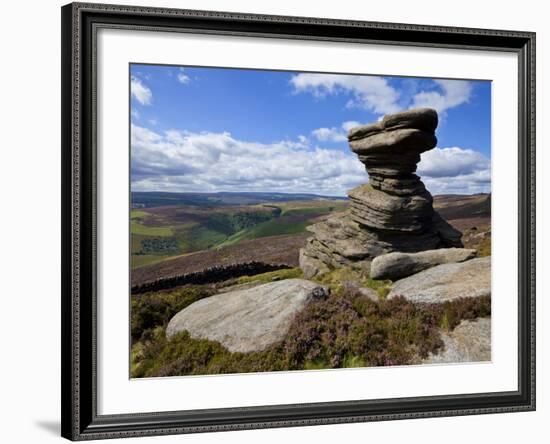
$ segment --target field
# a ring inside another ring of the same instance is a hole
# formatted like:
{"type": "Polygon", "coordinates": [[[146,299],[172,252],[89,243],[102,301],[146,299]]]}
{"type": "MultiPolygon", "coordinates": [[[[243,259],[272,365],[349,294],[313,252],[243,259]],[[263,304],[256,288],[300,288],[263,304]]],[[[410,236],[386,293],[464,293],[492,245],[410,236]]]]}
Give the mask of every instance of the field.
{"type": "MultiPolygon", "coordinates": [[[[137,285],[157,279],[198,271],[208,267],[253,261],[285,264],[294,268],[298,263],[298,252],[309,235],[305,228],[332,213],[345,210],[348,204],[347,200],[305,195],[286,195],[287,201],[282,201],[284,195],[277,195],[277,201],[272,200],[260,201],[267,198],[263,194],[229,193],[229,198],[220,198],[217,194],[208,198],[201,195],[184,198],[183,194],[171,201],[174,205],[165,205],[170,200],[156,196],[172,193],[153,193],[156,199],[146,199],[141,192],[141,199],[151,205],[150,201],[163,203],[162,207],[144,207],[131,210],[132,274],[132,285],[137,285]],[[181,201],[194,203],[182,206],[181,201]]],[[[434,196],[434,206],[446,220],[462,232],[465,247],[478,249],[482,255],[490,255],[490,195],[481,194],[469,196],[454,195],[434,196]]]]}
{"type": "MultiPolygon", "coordinates": [[[[131,235],[132,269],[137,270],[144,266],[161,263],[169,259],[180,258],[196,252],[213,252],[220,250],[220,254],[210,254],[218,262],[222,257],[234,257],[237,250],[228,247],[266,237],[264,246],[274,242],[279,243],[279,236],[296,236],[296,244],[292,248],[294,252],[304,240],[303,235],[307,226],[335,211],[343,210],[347,204],[346,200],[308,197],[306,201],[302,195],[287,195],[287,200],[283,202],[280,194],[277,201],[268,200],[260,203],[256,195],[239,198],[231,193],[230,198],[223,200],[188,198],[194,205],[180,204],[182,197],[171,205],[138,208],[131,211],[131,235]]],[[[246,250],[255,251],[254,255],[261,255],[265,254],[252,244],[241,247],[246,250]]],[[[284,238],[282,248],[288,247],[288,238],[284,238]]],[[[158,198],[154,201],[167,202],[158,198]]]]}

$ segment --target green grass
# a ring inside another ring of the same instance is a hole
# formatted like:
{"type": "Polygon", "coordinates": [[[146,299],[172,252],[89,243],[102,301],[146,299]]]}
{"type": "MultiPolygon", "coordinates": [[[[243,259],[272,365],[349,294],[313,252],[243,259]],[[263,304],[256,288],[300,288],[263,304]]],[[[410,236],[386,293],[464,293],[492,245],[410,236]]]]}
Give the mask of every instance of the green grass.
{"type": "Polygon", "coordinates": [[[310,215],[313,217],[320,215],[326,214],[339,209],[339,207],[332,205],[328,206],[316,206],[300,208],[295,208],[283,209],[282,216],[289,216],[310,215]]]}
{"type": "Polygon", "coordinates": [[[345,368],[356,368],[365,367],[368,365],[367,364],[363,358],[359,356],[345,356],[343,360],[343,362],[342,366],[345,368]]]}
{"type": "Polygon", "coordinates": [[[282,280],[296,278],[302,278],[303,274],[302,270],[298,267],[293,268],[277,270],[261,274],[250,276],[242,276],[236,279],[238,284],[243,284],[251,282],[256,282],[267,283],[282,280]]]}
{"type": "Polygon", "coordinates": [[[224,241],[228,236],[224,233],[203,225],[196,225],[188,229],[179,231],[177,234],[178,243],[182,252],[190,252],[210,249],[224,241]]]}
{"type": "Polygon", "coordinates": [[[306,227],[312,223],[309,221],[303,221],[297,222],[291,218],[287,218],[284,216],[280,216],[282,217],[261,223],[251,228],[240,231],[229,237],[215,248],[220,248],[226,246],[236,244],[243,241],[256,239],[258,238],[279,235],[297,234],[305,231],[306,227]]]}
{"type": "Polygon", "coordinates": [[[491,256],[491,240],[490,236],[486,238],[485,238],[477,245],[475,247],[477,250],[477,256],[480,257],[484,257],[491,256]]]}
{"type": "Polygon", "coordinates": [[[375,290],[381,298],[385,298],[391,289],[391,280],[376,280],[369,278],[367,273],[363,271],[349,267],[341,267],[343,268],[334,269],[328,272],[314,278],[315,281],[323,285],[327,286],[333,291],[339,292],[344,288],[347,282],[353,283],[359,287],[366,287],[375,290]]]}
{"type": "Polygon", "coordinates": [[[150,215],[151,214],[147,212],[142,210],[131,210],[130,217],[132,219],[141,219],[150,215]]]}
{"type": "Polygon", "coordinates": [[[174,234],[173,228],[168,226],[158,226],[154,227],[142,225],[142,224],[132,219],[131,224],[131,234],[155,237],[164,237],[173,236],[174,234]]]}
{"type": "Polygon", "coordinates": [[[365,286],[372,289],[376,291],[380,297],[384,299],[388,295],[391,290],[391,286],[392,284],[391,280],[377,280],[369,278],[365,281],[365,286]]]}
{"type": "Polygon", "coordinates": [[[358,270],[347,267],[340,268],[334,269],[329,272],[316,276],[313,280],[323,285],[328,287],[333,291],[338,292],[342,290],[346,281],[352,282],[360,286],[366,286],[367,278],[365,274],[358,270]]]}
{"type": "Polygon", "coordinates": [[[317,360],[313,361],[306,361],[303,366],[304,370],[320,370],[324,369],[329,368],[329,364],[326,362],[322,360],[317,360]]]}
{"type": "Polygon", "coordinates": [[[324,200],[314,200],[310,201],[298,201],[280,202],[276,204],[282,210],[282,214],[287,214],[292,211],[297,211],[303,214],[308,211],[317,212],[330,212],[343,210],[349,206],[349,201],[343,200],[334,200],[330,201],[324,200]]]}
{"type": "MultiPolygon", "coordinates": [[[[151,214],[142,210],[131,210],[130,217],[130,231],[132,235],[149,236],[154,237],[171,236],[173,235],[173,231],[171,227],[163,226],[147,226],[142,224],[143,219],[147,217],[151,216],[151,214]]],[[[132,244],[132,249],[134,246],[132,244]]]]}
{"type": "Polygon", "coordinates": [[[272,236],[281,235],[286,235],[302,233],[306,231],[307,226],[311,225],[314,218],[331,212],[339,209],[344,206],[339,203],[329,205],[325,202],[320,203],[314,202],[301,203],[302,207],[296,203],[280,205],[282,212],[280,216],[241,230],[231,235],[225,240],[215,247],[218,248],[239,243],[243,241],[272,236]]]}

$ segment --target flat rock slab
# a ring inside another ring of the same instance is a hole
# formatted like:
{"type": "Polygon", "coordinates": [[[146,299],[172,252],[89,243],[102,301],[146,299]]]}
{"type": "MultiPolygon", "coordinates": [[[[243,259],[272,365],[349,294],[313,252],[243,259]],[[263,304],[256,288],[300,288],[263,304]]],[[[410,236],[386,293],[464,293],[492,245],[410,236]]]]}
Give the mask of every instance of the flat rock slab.
{"type": "Polygon", "coordinates": [[[403,278],[435,266],[448,263],[459,263],[476,257],[476,250],[472,249],[456,248],[443,248],[441,249],[429,250],[416,253],[412,253],[394,252],[378,256],[372,261],[370,271],[370,277],[374,279],[386,279],[395,280],[403,278]]]}
{"type": "Polygon", "coordinates": [[[491,318],[480,318],[472,321],[467,320],[462,322],[451,332],[442,334],[442,338],[444,343],[444,348],[437,354],[432,354],[422,362],[426,364],[443,363],[478,362],[491,360],[491,318]]]}
{"type": "Polygon", "coordinates": [[[402,296],[415,303],[436,303],[448,301],[464,297],[479,297],[491,295],[491,256],[473,259],[460,263],[442,264],[397,281],[393,285],[388,298],[402,296]]]}
{"type": "Polygon", "coordinates": [[[176,314],[169,322],[165,333],[168,338],[186,329],[192,338],[207,339],[219,342],[231,352],[250,352],[262,350],[284,338],[294,317],[312,300],[323,299],[328,296],[328,290],[311,281],[300,279],[290,279],[261,285],[252,288],[227,292],[199,300],[176,314]]]}
{"type": "Polygon", "coordinates": [[[393,130],[401,128],[411,128],[418,129],[433,133],[438,125],[438,116],[435,110],[428,108],[418,108],[384,116],[382,120],[375,123],[351,128],[348,134],[348,140],[354,140],[364,138],[377,133],[387,130],[393,130]]]}

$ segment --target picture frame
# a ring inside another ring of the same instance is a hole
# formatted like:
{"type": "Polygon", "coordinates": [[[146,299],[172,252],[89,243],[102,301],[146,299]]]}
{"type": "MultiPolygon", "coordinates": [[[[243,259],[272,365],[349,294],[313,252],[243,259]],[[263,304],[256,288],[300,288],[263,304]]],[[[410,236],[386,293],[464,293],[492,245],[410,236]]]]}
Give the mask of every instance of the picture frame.
{"type": "Polygon", "coordinates": [[[535,410],[535,33],[526,32],[342,20],[305,17],[292,17],[80,3],[72,3],[62,7],[62,98],[62,277],[61,331],[62,349],[62,436],[71,440],[97,439],[359,422],[527,411],[535,410]],[[318,402],[111,414],[98,414],[97,324],[101,321],[97,305],[98,274],[97,219],[98,215],[97,184],[101,178],[97,158],[98,83],[97,78],[97,34],[99,29],[122,29],[130,32],[165,32],[297,40],[346,44],[362,44],[513,53],[517,59],[518,75],[518,289],[510,292],[517,300],[518,313],[517,350],[517,390],[491,392],[318,402]]]}

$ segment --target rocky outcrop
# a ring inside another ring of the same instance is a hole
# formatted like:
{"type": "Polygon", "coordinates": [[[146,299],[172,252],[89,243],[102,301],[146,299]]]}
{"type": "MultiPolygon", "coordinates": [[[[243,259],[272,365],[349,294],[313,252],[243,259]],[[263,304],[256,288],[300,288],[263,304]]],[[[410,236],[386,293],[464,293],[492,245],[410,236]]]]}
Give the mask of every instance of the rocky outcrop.
{"type": "Polygon", "coordinates": [[[453,331],[441,334],[444,346],[438,353],[429,355],[428,358],[422,361],[423,364],[446,363],[474,362],[491,361],[491,318],[480,318],[472,321],[468,320],[463,320],[453,331]]]}
{"type": "Polygon", "coordinates": [[[444,249],[429,250],[416,253],[407,253],[395,252],[382,255],[377,257],[372,261],[370,269],[370,277],[374,279],[384,279],[397,280],[414,274],[429,268],[442,264],[463,262],[476,257],[476,250],[472,249],[456,248],[442,248],[444,249]]]}
{"type": "Polygon", "coordinates": [[[306,277],[312,277],[334,267],[349,266],[367,270],[374,257],[395,251],[412,252],[449,247],[462,247],[461,234],[441,218],[433,208],[433,198],[415,172],[422,153],[435,147],[437,140],[435,135],[438,119],[435,110],[423,108],[385,116],[382,120],[376,123],[351,129],[348,136],[352,151],[356,153],[369,174],[369,182],[347,192],[351,202],[349,211],[335,216],[308,228],[313,234],[300,254],[300,264],[306,277]]]}
{"type": "Polygon", "coordinates": [[[328,296],[328,290],[310,281],[299,279],[290,279],[261,285],[248,289],[232,291],[202,299],[183,309],[170,320],[166,330],[166,336],[170,338],[177,333],[186,329],[192,337],[218,341],[231,352],[249,352],[262,350],[283,339],[294,317],[312,300],[323,299],[328,296]]]}
{"type": "Polygon", "coordinates": [[[489,296],[491,292],[491,257],[483,257],[469,260],[465,262],[444,264],[433,267],[403,279],[396,281],[387,297],[390,299],[398,296],[402,296],[415,303],[436,303],[448,301],[463,297],[476,297],[489,296]]]}

